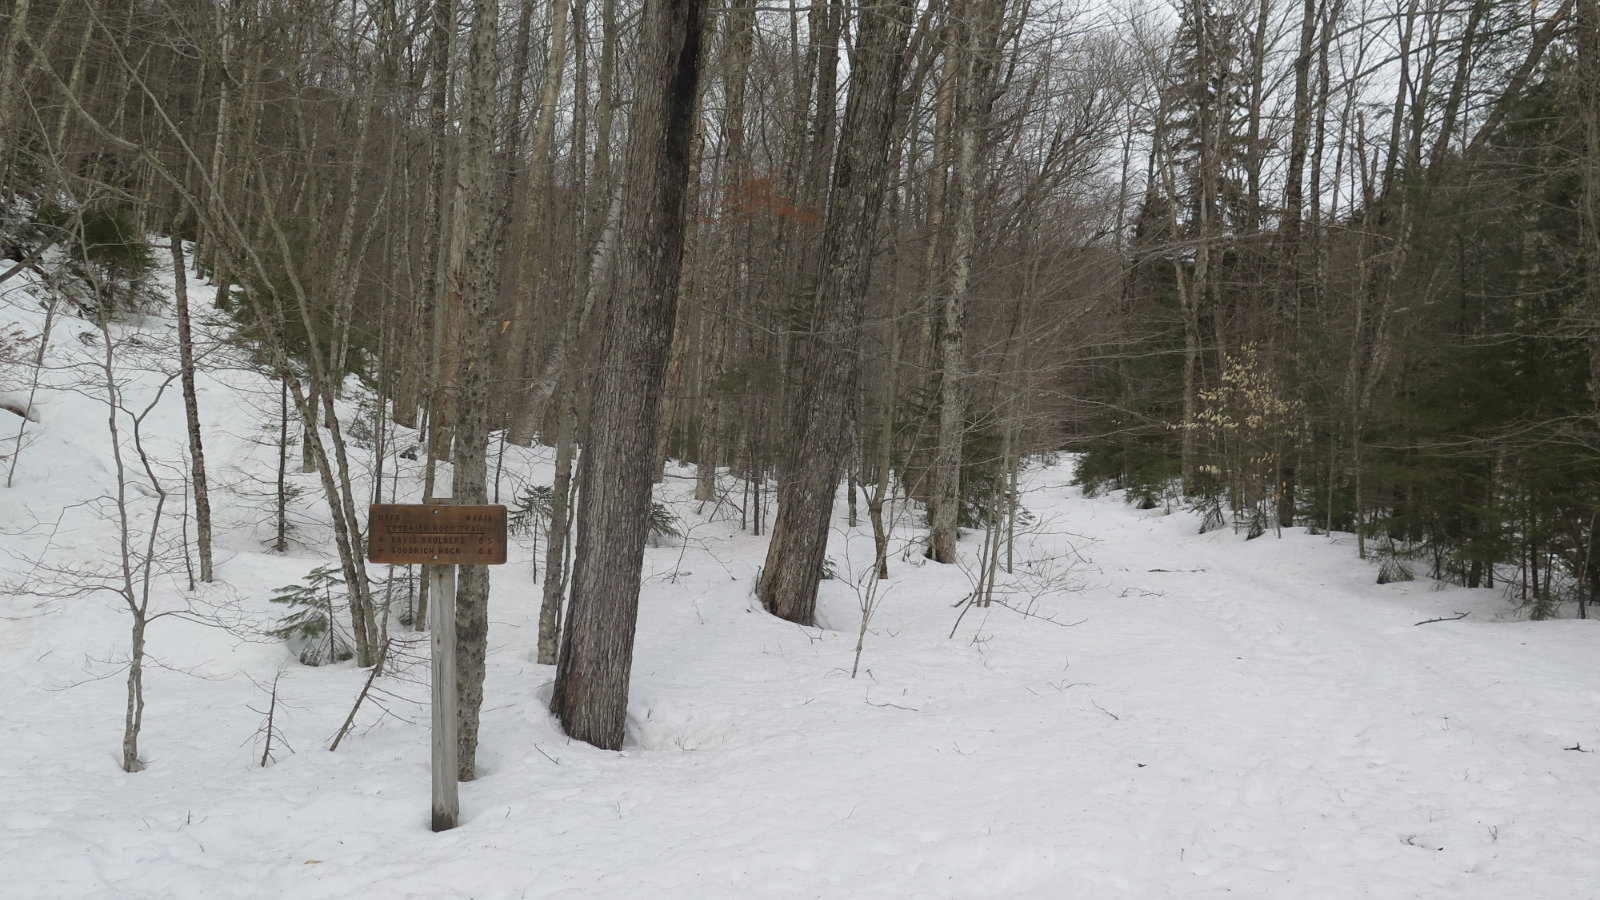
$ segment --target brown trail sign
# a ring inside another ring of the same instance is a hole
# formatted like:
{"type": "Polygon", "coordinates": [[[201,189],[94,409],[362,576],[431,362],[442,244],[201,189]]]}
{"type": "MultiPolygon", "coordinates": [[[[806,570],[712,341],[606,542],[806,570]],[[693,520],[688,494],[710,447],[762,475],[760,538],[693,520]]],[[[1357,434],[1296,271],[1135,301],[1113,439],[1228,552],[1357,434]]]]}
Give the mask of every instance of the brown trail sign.
{"type": "Polygon", "coordinates": [[[456,565],[503,565],[507,556],[507,511],[504,505],[457,506],[443,499],[431,504],[371,504],[369,511],[368,560],[375,563],[424,565],[432,602],[428,613],[432,654],[432,830],[436,832],[456,827],[460,815],[457,782],[457,712],[455,614],[456,565]]]}
{"type": "Polygon", "coordinates": [[[492,565],[505,563],[507,551],[507,509],[504,505],[462,506],[437,504],[372,504],[369,516],[369,561],[376,563],[440,565],[492,565]]]}

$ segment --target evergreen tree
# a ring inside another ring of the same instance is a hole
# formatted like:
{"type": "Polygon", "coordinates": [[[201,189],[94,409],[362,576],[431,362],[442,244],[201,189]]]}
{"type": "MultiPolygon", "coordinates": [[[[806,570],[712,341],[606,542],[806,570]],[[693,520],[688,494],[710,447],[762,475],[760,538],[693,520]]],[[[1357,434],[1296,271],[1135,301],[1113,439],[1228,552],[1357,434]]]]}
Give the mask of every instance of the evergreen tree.
{"type": "Polygon", "coordinates": [[[353,654],[348,641],[340,632],[334,610],[343,596],[345,582],[335,567],[325,565],[314,568],[302,582],[281,587],[269,600],[288,609],[277,625],[267,631],[266,635],[285,641],[303,664],[313,666],[348,660],[353,654]]]}

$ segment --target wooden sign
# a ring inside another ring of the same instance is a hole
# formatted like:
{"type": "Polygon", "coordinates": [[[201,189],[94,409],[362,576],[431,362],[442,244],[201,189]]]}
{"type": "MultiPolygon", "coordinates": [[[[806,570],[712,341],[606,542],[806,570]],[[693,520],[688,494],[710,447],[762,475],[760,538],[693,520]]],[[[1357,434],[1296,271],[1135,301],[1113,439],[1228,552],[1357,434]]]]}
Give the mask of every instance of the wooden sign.
{"type": "Polygon", "coordinates": [[[493,565],[505,563],[507,558],[507,511],[504,505],[456,505],[442,504],[372,504],[369,512],[368,559],[374,563],[439,565],[493,565]]]}
{"type": "Polygon", "coordinates": [[[369,508],[368,559],[374,563],[425,565],[432,602],[429,607],[432,713],[432,830],[437,832],[455,828],[459,820],[455,605],[457,565],[493,565],[507,562],[507,508],[502,505],[455,505],[447,499],[433,504],[372,504],[369,508]]]}

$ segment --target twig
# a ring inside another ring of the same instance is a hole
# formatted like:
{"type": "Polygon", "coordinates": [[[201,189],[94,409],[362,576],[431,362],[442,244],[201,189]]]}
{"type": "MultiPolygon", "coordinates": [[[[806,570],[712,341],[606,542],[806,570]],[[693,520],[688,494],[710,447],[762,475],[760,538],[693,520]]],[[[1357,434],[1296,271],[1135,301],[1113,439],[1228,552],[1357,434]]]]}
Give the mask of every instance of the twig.
{"type": "Polygon", "coordinates": [[[1429,619],[1419,622],[1413,624],[1417,626],[1433,623],[1448,621],[1454,621],[1462,619],[1469,615],[1469,612],[1461,612],[1454,616],[1448,616],[1429,619]]]}
{"type": "Polygon", "coordinates": [[[948,637],[949,639],[953,639],[954,635],[966,613],[972,606],[977,596],[977,591],[973,591],[956,604],[961,607],[961,611],[956,620],[948,637]]]}
{"type": "Polygon", "coordinates": [[[1074,627],[1085,623],[1089,620],[1085,618],[1074,622],[1062,622],[1057,620],[1054,615],[1043,615],[1011,605],[1001,600],[995,600],[994,604],[1024,617],[1034,619],[1061,627],[1074,627]]]}
{"type": "Polygon", "coordinates": [[[379,651],[378,658],[373,666],[365,683],[345,721],[338,731],[329,748],[329,752],[336,751],[340,743],[350,730],[357,714],[363,702],[372,688],[375,680],[383,671],[386,658],[393,638],[386,638],[379,651]]]}

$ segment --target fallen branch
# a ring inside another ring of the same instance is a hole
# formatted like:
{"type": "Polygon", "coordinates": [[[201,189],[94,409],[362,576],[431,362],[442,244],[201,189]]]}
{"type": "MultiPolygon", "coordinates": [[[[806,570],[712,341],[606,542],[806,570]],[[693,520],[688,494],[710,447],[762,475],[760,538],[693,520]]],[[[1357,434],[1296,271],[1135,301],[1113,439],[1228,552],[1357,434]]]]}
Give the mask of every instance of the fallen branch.
{"type": "MultiPolygon", "coordinates": [[[[26,255],[17,260],[15,264],[0,274],[0,283],[3,283],[23,271],[32,271],[43,280],[48,280],[49,276],[37,265],[47,251],[58,242],[54,239],[46,239],[26,255]]],[[[62,230],[63,235],[77,228],[82,209],[74,211],[69,221],[62,230]]]]}
{"type": "MultiPolygon", "coordinates": [[[[343,738],[347,735],[354,723],[357,714],[362,704],[372,689],[374,682],[384,670],[384,666],[393,638],[386,638],[380,648],[377,659],[370,672],[347,717],[329,746],[329,752],[336,751],[343,738]]],[[[385,626],[388,618],[385,617],[385,626]]]]}
{"type": "Polygon", "coordinates": [[[1429,619],[1419,622],[1413,624],[1417,626],[1434,623],[1448,621],[1456,621],[1464,618],[1470,613],[1466,612],[1461,612],[1454,616],[1449,616],[1429,619]]]}

